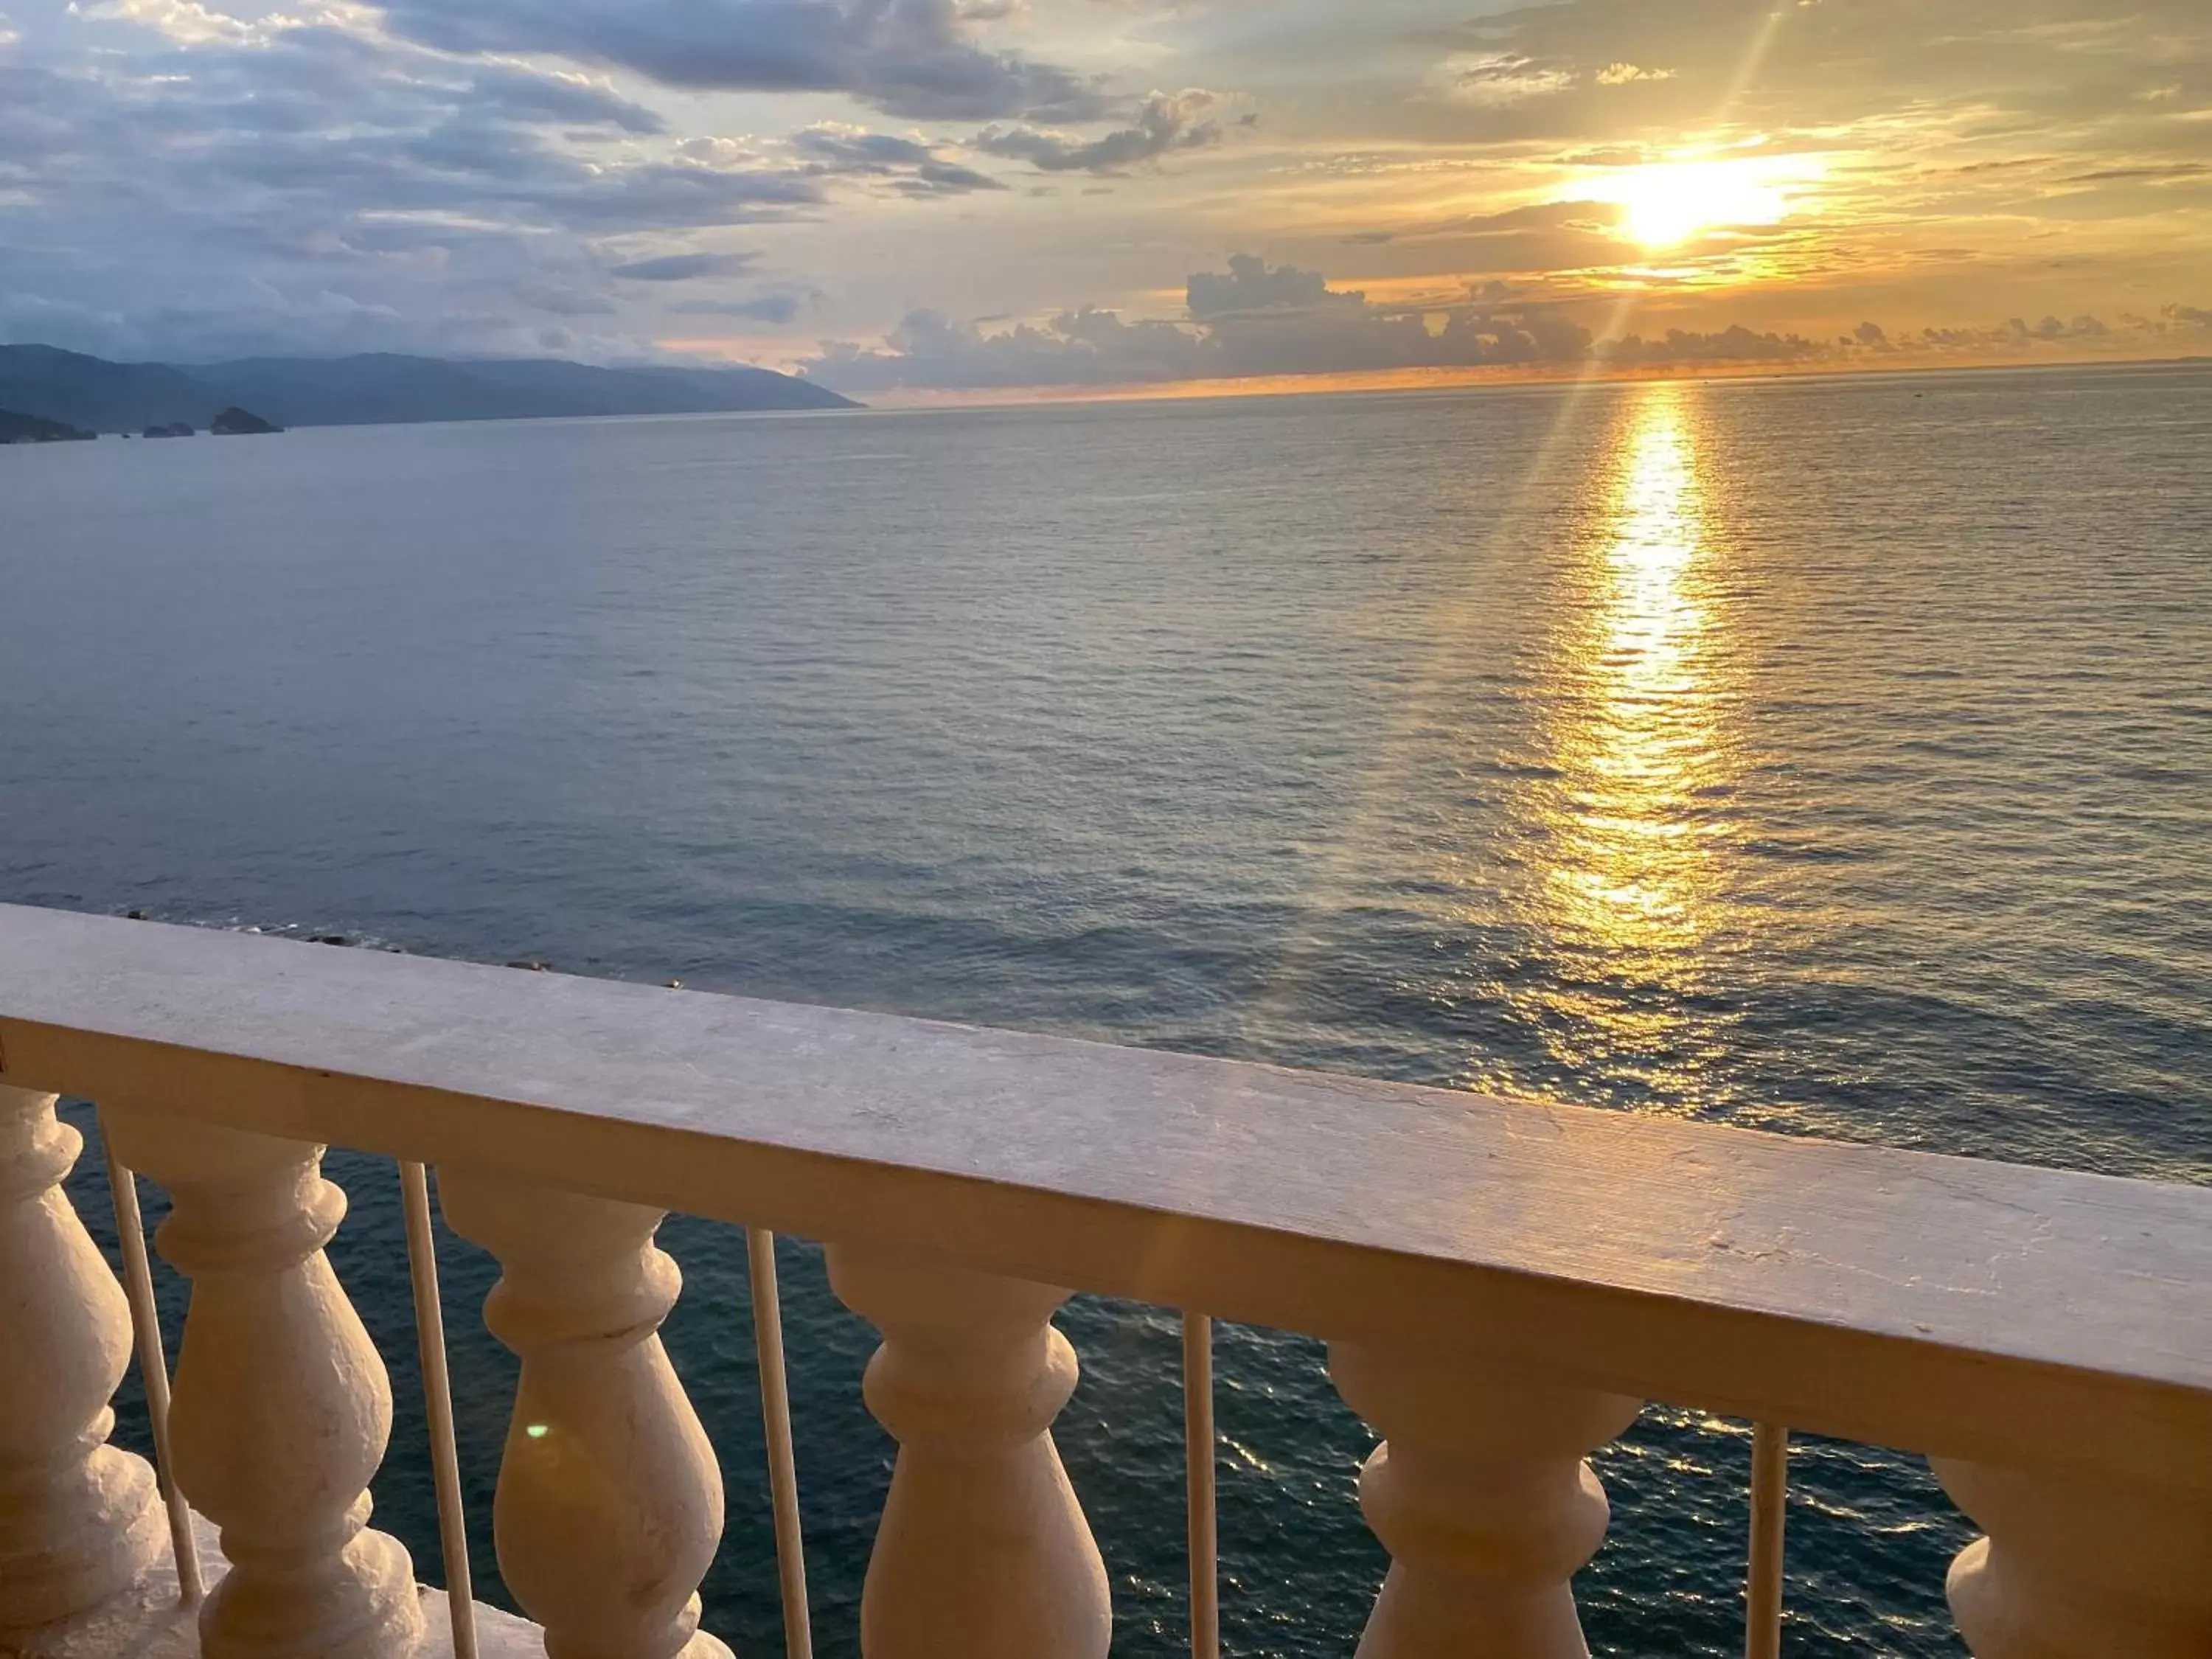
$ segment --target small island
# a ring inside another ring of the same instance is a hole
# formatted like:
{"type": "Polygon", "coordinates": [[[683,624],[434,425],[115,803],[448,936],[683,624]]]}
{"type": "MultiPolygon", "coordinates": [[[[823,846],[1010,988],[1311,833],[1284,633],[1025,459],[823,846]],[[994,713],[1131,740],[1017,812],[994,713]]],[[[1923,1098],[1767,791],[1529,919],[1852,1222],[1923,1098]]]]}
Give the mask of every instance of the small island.
{"type": "Polygon", "coordinates": [[[215,416],[209,430],[216,435],[248,435],[281,433],[283,428],[240,407],[234,405],[223,409],[215,416]]]}
{"type": "Polygon", "coordinates": [[[143,436],[147,439],[163,438],[190,437],[196,434],[196,430],[188,422],[166,424],[158,423],[147,426],[143,430],[143,436]]]}
{"type": "Polygon", "coordinates": [[[7,410],[0,410],[0,444],[34,443],[92,441],[98,434],[56,421],[7,410]]]}

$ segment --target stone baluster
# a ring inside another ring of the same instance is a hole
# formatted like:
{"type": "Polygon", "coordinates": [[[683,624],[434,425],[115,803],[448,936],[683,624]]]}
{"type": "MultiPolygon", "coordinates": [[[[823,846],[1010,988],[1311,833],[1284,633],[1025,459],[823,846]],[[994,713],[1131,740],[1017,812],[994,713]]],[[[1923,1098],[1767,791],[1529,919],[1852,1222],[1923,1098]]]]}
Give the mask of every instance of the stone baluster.
{"type": "Polygon", "coordinates": [[[153,1471],[143,1460],[105,1443],[115,1421],[109,1402],[130,1361],[132,1333],[125,1296],[60,1186],[82,1152],[82,1136],[55,1115],[56,1096],[0,1086],[0,1650],[12,1634],[90,1612],[125,1592],[165,1551],[166,1522],[153,1471]]]}
{"type": "Polygon", "coordinates": [[[653,1243],[663,1211],[560,1192],[450,1167],[438,1170],[439,1197],[448,1224],[496,1256],[503,1274],[486,1301],[486,1324],[522,1361],[494,1504],[497,1556],[503,1580],[529,1615],[544,1626],[546,1659],[728,1659],[727,1647],[698,1628],[702,1604],[696,1589],[716,1553],[723,1521],[722,1485],[714,1452],[656,1334],[681,1290],[678,1265],[653,1243]]]}
{"type": "Polygon", "coordinates": [[[408,1553],[396,1540],[366,1527],[372,1506],[366,1487],[381,1461],[390,1431],[392,1397],[384,1365],[323,1253],[346,1211],[344,1194],[320,1176],[321,1146],[190,1121],[148,1106],[107,1104],[104,1115],[121,1158],[168,1189],[173,1208],[155,1235],[159,1251],[192,1285],[173,1384],[169,1433],[176,1480],[192,1505],[217,1524],[230,1570],[201,1610],[198,1633],[204,1659],[397,1659],[415,1650],[425,1626],[408,1553]]]}
{"type": "Polygon", "coordinates": [[[2212,1655],[2212,1469],[2176,1467],[2170,1484],[2136,1484],[1938,1459],[1932,1465],[1946,1492],[1988,1534],[1960,1553],[1946,1586],[1960,1632],[1977,1659],[2204,1659],[2212,1655]]]}
{"type": "Polygon", "coordinates": [[[900,1443],[893,1478],[864,1585],[860,1639],[865,1659],[1103,1659],[1112,1631],[1105,1568],[1048,1431],[1074,1389],[1079,1368],[1072,1346],[1049,1320],[1068,1292],[1027,1282],[910,1262],[891,1253],[832,1245],[828,1254],[831,1284],[842,1301],[872,1322],[885,1339],[866,1370],[865,1395],[871,1411],[900,1443]]]}
{"type": "Polygon", "coordinates": [[[1339,1342],[1330,1346],[1331,1377],[1347,1404],[1388,1437],[1363,1468],[1359,1486],[1363,1513],[1393,1559],[1358,1650],[1358,1659],[1435,1659],[1444,1655],[1480,1655],[1485,1659],[1587,1659],[1569,1581],[1601,1543],[1609,1515],[1604,1492],[1583,1455],[1618,1437],[1638,1416],[1638,1401],[1583,1390],[1454,1358],[1339,1342]]]}

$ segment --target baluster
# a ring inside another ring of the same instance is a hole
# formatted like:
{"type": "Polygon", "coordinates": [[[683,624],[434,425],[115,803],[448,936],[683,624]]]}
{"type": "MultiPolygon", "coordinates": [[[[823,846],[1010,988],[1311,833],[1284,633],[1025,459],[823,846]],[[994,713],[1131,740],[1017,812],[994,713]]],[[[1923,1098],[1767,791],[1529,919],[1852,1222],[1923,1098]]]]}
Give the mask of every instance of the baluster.
{"type": "Polygon", "coordinates": [[[1048,1431],[1074,1389],[1079,1368],[1072,1346],[1049,1321],[1067,1291],[1022,1281],[909,1262],[890,1253],[832,1245],[828,1254],[831,1282],[839,1298],[876,1326],[884,1339],[866,1370],[865,1395],[871,1411],[900,1443],[893,1479],[865,1581],[861,1623],[866,1659],[1103,1659],[1112,1631],[1106,1571],[1048,1431]]]}
{"type": "Polygon", "coordinates": [[[1960,1552],[1949,1571],[1947,1591],[1960,1632],[1976,1659],[2204,1659],[2212,1653],[2212,1469],[2175,1468],[2171,1484],[2134,1484],[1939,1459],[1932,1466],[1947,1492],[1988,1534],[1960,1552]]]}
{"type": "Polygon", "coordinates": [[[697,1628],[702,1607],[696,1589],[715,1554],[723,1522],[722,1482],[712,1449],[656,1334],[681,1290],[678,1265],[652,1243],[664,1212],[441,1167],[437,1188],[448,1225],[497,1257],[503,1274],[486,1301],[486,1324],[523,1362],[494,1504],[497,1557],[507,1586],[544,1630],[547,1659],[728,1659],[728,1648],[697,1628]]]}
{"type": "Polygon", "coordinates": [[[0,1086],[0,1649],[9,1634],[85,1613],[128,1590],[162,1553],[167,1528],[153,1471],[144,1460],[105,1443],[115,1421],[109,1402],[129,1363],[132,1334],[125,1296],[60,1186],[82,1152],[82,1135],[56,1116],[56,1096],[0,1086]]]}
{"type": "Polygon", "coordinates": [[[1601,1543],[1609,1513],[1602,1488],[1583,1456],[1619,1436],[1638,1416],[1638,1401],[1488,1369],[1475,1362],[1338,1342],[1330,1346],[1330,1376],[1346,1403],[1388,1437],[1366,1462],[1359,1482],[1362,1511],[1393,1559],[1358,1650],[1358,1659],[1432,1659],[1440,1655],[1480,1654],[1486,1659],[1587,1659],[1569,1581],[1601,1543]]]}
{"type": "Polygon", "coordinates": [[[120,1158],[167,1188],[173,1208],[155,1235],[160,1254],[192,1282],[169,1420],[176,1480],[196,1509],[217,1523],[230,1570],[199,1614],[201,1650],[207,1659],[396,1659],[414,1650],[424,1626],[409,1553],[395,1539],[366,1527],[372,1504],[366,1486],[381,1462],[391,1427],[392,1400],[386,1369],[323,1252],[347,1209],[343,1192],[320,1176],[321,1146],[176,1119],[155,1108],[107,1104],[104,1116],[120,1158]]]}

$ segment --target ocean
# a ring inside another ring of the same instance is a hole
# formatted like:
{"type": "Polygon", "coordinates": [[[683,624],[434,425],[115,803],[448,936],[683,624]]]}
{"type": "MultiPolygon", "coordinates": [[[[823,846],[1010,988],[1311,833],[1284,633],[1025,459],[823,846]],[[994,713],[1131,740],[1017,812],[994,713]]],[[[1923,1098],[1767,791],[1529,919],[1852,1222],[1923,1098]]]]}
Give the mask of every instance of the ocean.
{"type": "MultiPolygon", "coordinates": [[[[268,438],[0,451],[0,898],[852,1006],[2173,1182],[2212,1176],[2212,365],[836,414],[307,430],[268,438]]],[[[1383,1565],[1352,1494],[1370,1436],[1336,1401],[1308,1338],[1234,1326],[1219,1333],[1224,1631],[1229,1653],[1297,1659],[1350,1652],[1383,1565]]],[[[1594,1650],[1613,1656],[1740,1652],[1748,1425],[1659,1406],[1598,1461],[1615,1520],[1578,1589],[1594,1650]]],[[[1184,1651],[1177,1327],[1170,1312],[1079,1297],[1063,1317],[1085,1370],[1058,1437],[1113,1575],[1120,1656],[1184,1651]]],[[[1946,1561],[1971,1532],[1911,1457],[1810,1440],[1792,1463],[1787,1653],[1960,1655],[1941,1602],[1946,1561]]],[[[787,1239],[781,1255],[817,1646],[855,1654],[858,1592],[892,1450],[858,1401],[870,1333],[829,1297],[815,1248],[787,1239]]],[[[740,1237],[677,1217],[662,1231],[687,1280],[666,1339],[725,1464],[730,1516],[705,1622],[750,1656],[781,1651],[740,1237]]],[[[376,1516],[441,1576],[392,1168],[334,1152],[353,1211],[331,1255],[391,1366],[399,1407],[376,1516]]],[[[499,1601],[489,1524],[514,1367],[477,1318],[489,1260],[448,1234],[441,1258],[480,1596],[499,1601]]],[[[106,1243],[105,1186],[88,1157],[72,1190],[106,1243]]],[[[132,1389],[119,1436],[144,1443],[132,1389]]]]}

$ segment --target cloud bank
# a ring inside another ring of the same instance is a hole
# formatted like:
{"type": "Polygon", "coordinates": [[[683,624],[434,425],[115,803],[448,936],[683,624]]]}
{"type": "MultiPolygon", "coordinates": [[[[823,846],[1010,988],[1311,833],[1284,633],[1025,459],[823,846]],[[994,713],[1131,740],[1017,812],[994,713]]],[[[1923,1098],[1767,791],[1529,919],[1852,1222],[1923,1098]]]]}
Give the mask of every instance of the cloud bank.
{"type": "Polygon", "coordinates": [[[1239,253],[1224,273],[1196,272],[1187,282],[1185,319],[1132,322],[1108,310],[1082,309],[1062,313],[1042,326],[1024,325],[994,332],[925,310],[909,314],[879,349],[835,342],[804,368],[809,375],[839,389],[1102,386],[1190,380],[1578,362],[1591,350],[1590,332],[1553,307],[1480,302],[1419,309],[1374,305],[1363,292],[1331,290],[1322,274],[1239,253]]]}
{"type": "Polygon", "coordinates": [[[382,0],[380,9],[392,33],[450,53],[547,54],[635,71],[665,86],[728,91],[842,93],[892,115],[925,120],[1017,117],[1085,121],[1109,112],[1109,100],[1095,85],[1069,71],[981,44],[971,15],[951,0],[382,0]]]}
{"type": "Polygon", "coordinates": [[[623,309],[664,290],[714,289],[711,313],[776,326],[800,314],[811,288],[784,278],[747,292],[728,285],[767,274],[762,252],[716,245],[732,228],[799,223],[870,198],[951,198],[1005,188],[937,144],[849,125],[819,124],[777,137],[675,137],[663,115],[580,70],[455,56],[362,28],[358,12],[340,9],[245,21],[185,0],[111,0],[99,17],[152,32],[138,52],[82,55],[0,51],[0,338],[37,340],[112,356],[204,358],[270,351],[560,352],[604,357],[652,353],[652,333],[624,320],[623,309]]]}
{"type": "Polygon", "coordinates": [[[1462,301],[1415,306],[1375,303],[1363,291],[1331,289],[1322,273],[1239,253],[1224,271],[1191,274],[1182,319],[1131,321],[1111,311],[1087,308],[1063,312],[1044,323],[990,330],[928,310],[912,313],[877,348],[833,341],[802,368],[818,381],[846,392],[1146,386],[1180,381],[1497,368],[1694,369],[1720,366],[1841,367],[1902,355],[1920,359],[2025,353],[2039,345],[2130,337],[2135,343],[2156,341],[2178,352],[2212,346],[2212,310],[2174,304],[2155,317],[2015,319],[1983,330],[1926,329],[1894,335],[1870,320],[1849,335],[1813,337],[1735,325],[1709,331],[1674,328],[1650,337],[1633,332],[1600,340],[1561,303],[1471,291],[1462,301]]]}

